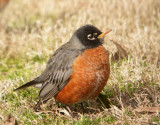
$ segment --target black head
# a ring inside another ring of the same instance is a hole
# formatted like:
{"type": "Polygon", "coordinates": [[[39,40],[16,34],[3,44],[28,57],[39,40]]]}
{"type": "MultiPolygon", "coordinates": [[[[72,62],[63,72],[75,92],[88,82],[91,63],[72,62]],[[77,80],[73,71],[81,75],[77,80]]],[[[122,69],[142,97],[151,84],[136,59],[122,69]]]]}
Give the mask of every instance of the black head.
{"type": "Polygon", "coordinates": [[[92,25],[87,25],[80,27],[75,33],[75,34],[83,45],[87,48],[93,48],[103,44],[103,38],[98,38],[99,35],[103,33],[99,30],[99,29],[92,25]]]}

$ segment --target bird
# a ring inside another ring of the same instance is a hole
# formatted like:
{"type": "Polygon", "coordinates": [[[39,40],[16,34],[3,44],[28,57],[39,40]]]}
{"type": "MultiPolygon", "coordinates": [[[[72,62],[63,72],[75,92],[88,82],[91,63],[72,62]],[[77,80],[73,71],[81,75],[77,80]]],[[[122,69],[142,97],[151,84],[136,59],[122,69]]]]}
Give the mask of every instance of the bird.
{"type": "Polygon", "coordinates": [[[104,88],[107,83],[110,73],[109,53],[103,45],[104,41],[104,36],[110,32],[111,32],[111,28],[104,32],[101,32],[98,28],[90,24],[86,24],[75,31],[68,42],[67,42],[57,49],[47,62],[46,69],[37,77],[31,81],[15,89],[15,91],[26,88],[30,86],[39,86],[40,88],[39,96],[39,100],[36,105],[36,107],[40,107],[40,105],[46,102],[53,97],[59,102],[67,105],[81,103],[87,100],[95,99],[104,88]]]}

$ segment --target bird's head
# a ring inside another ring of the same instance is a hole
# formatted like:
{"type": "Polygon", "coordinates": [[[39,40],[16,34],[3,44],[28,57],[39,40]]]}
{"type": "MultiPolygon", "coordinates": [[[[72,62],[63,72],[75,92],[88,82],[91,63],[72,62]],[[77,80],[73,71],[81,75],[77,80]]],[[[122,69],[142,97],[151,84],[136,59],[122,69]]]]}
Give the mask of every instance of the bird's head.
{"type": "Polygon", "coordinates": [[[103,44],[104,42],[104,36],[110,32],[112,30],[108,30],[105,32],[101,32],[99,29],[92,25],[86,25],[81,27],[75,32],[74,36],[75,34],[76,36],[79,40],[85,47],[85,48],[89,49],[87,48],[93,48],[103,44]]]}

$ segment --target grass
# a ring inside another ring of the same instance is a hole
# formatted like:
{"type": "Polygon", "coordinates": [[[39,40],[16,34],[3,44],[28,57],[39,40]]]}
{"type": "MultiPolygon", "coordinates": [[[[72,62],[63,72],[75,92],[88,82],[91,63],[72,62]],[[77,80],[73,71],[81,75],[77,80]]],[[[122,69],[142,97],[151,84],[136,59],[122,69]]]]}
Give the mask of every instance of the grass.
{"type": "Polygon", "coordinates": [[[0,124],[7,124],[11,123],[22,124],[68,124],[83,125],[89,124],[93,125],[102,124],[123,124],[127,125],[134,124],[159,124],[160,122],[159,112],[152,113],[146,112],[134,112],[134,109],[142,107],[160,107],[160,36],[159,38],[160,26],[160,2],[157,0],[133,0],[112,1],[106,0],[95,1],[89,0],[71,0],[70,2],[63,0],[59,1],[53,0],[38,0],[12,0],[4,9],[0,11],[0,94],[0,124]],[[70,106],[74,117],[69,117],[64,107],[61,103],[59,108],[55,103],[54,99],[50,100],[47,104],[43,105],[41,112],[35,112],[32,107],[36,104],[39,90],[33,87],[17,92],[13,92],[13,89],[23,84],[37,76],[44,70],[46,62],[55,50],[64,43],[68,41],[74,31],[79,27],[86,24],[92,24],[104,31],[107,29],[113,29],[112,33],[106,36],[104,45],[110,54],[111,73],[108,83],[102,92],[102,93],[107,95],[112,104],[111,108],[107,109],[102,105],[95,101],[89,101],[84,104],[87,111],[88,112],[83,114],[80,105],[70,106]]]}

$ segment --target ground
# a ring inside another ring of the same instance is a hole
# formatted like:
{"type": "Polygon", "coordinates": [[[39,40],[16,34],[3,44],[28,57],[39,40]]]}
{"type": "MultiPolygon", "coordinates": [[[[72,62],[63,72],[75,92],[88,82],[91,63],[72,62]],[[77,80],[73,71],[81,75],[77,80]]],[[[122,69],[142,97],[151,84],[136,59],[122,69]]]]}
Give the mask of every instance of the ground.
{"type": "Polygon", "coordinates": [[[124,0],[120,1],[114,0],[99,0],[95,1],[91,0],[38,0],[11,0],[0,12],[0,124],[68,124],[83,125],[90,124],[94,125],[101,124],[123,124],[127,125],[134,124],[160,124],[160,40],[160,0],[124,0]],[[105,108],[102,104],[97,101],[90,101],[83,103],[86,110],[83,114],[82,109],[79,105],[71,106],[72,116],[71,116],[61,103],[58,107],[54,99],[50,100],[47,104],[43,105],[41,112],[35,112],[33,108],[37,101],[38,94],[39,90],[31,87],[18,92],[12,90],[37,76],[44,70],[46,62],[56,49],[61,45],[68,41],[71,36],[76,29],[86,24],[93,24],[104,32],[107,28],[113,31],[106,36],[104,45],[110,54],[111,73],[109,80],[102,93],[108,97],[108,99],[112,104],[110,109],[105,108]]]}

